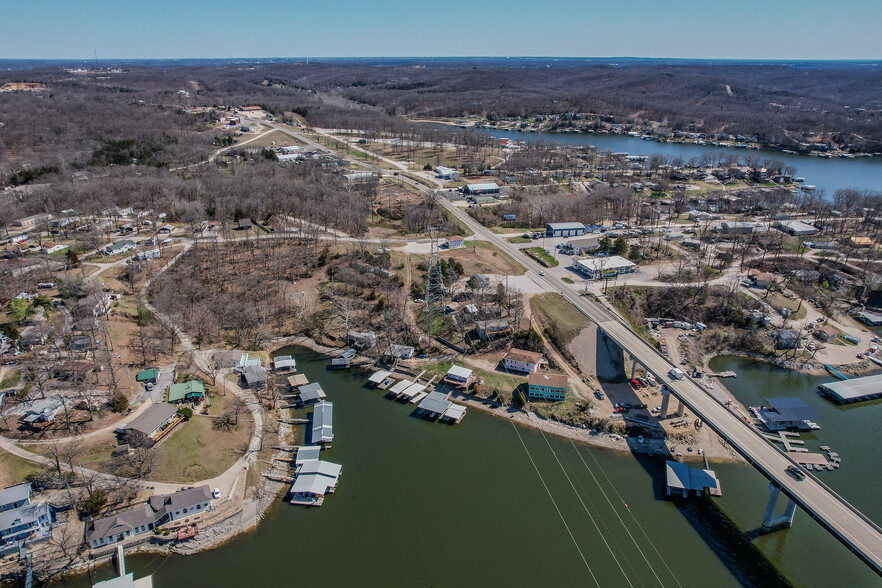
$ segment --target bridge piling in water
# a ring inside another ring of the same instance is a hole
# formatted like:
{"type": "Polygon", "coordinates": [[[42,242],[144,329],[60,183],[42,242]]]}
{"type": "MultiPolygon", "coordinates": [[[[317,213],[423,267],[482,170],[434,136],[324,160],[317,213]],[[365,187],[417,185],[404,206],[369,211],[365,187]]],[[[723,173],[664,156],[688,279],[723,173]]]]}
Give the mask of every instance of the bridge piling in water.
{"type": "Polygon", "coordinates": [[[762,532],[770,532],[782,528],[788,528],[792,526],[794,515],[795,515],[796,503],[788,498],[788,502],[784,512],[778,516],[774,514],[776,505],[781,492],[780,488],[773,484],[769,484],[770,494],[761,528],[762,532]]]}

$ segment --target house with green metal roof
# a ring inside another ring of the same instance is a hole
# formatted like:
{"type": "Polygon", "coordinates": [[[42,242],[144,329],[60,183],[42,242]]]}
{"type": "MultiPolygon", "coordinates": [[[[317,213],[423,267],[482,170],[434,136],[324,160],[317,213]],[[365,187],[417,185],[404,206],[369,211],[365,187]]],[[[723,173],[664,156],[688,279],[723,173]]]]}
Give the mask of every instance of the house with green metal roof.
{"type": "Polygon", "coordinates": [[[139,371],[136,376],[136,381],[143,383],[150,383],[155,384],[158,378],[159,372],[158,368],[152,368],[139,371]]]}
{"type": "Polygon", "coordinates": [[[205,387],[203,382],[197,379],[189,381],[185,383],[174,384],[169,388],[168,397],[168,403],[199,402],[205,395],[205,387]]]}

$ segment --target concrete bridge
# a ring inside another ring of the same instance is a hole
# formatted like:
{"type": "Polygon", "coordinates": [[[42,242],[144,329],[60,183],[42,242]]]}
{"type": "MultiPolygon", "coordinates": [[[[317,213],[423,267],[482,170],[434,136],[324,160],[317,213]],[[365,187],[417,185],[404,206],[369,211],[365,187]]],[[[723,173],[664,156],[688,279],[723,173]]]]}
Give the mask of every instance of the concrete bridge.
{"type": "Polygon", "coordinates": [[[882,576],[882,529],[876,524],[810,473],[800,481],[787,472],[787,467],[799,465],[786,456],[756,429],[731,410],[718,398],[689,378],[675,379],[668,374],[674,365],[620,319],[592,298],[579,295],[556,277],[545,274],[544,268],[524,256],[509,242],[488,230],[442,196],[436,200],[473,231],[479,239],[490,241],[526,268],[529,276],[549,292],[558,292],[598,325],[602,332],[614,341],[636,361],[653,374],[681,402],[680,414],[686,406],[747,460],[769,480],[770,496],[764,512],[762,528],[768,530],[791,526],[797,505],[838,539],[877,573],[882,576]],[[782,515],[775,515],[775,509],[781,493],[789,500],[782,515]]]}

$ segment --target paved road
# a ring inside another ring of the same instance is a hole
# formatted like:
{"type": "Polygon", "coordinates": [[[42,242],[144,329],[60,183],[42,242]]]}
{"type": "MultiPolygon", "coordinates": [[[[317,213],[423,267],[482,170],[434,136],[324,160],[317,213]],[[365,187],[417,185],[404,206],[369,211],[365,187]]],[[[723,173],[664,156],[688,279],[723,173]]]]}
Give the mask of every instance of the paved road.
{"type": "MultiPolygon", "coordinates": [[[[785,493],[849,547],[878,573],[882,576],[882,530],[846,501],[810,474],[802,481],[796,480],[786,472],[787,467],[796,464],[769,442],[752,426],[743,422],[737,415],[692,380],[672,380],[667,373],[675,366],[615,316],[592,299],[578,295],[555,277],[538,275],[543,269],[530,259],[518,252],[517,248],[476,222],[463,211],[443,198],[438,201],[481,238],[491,242],[520,262],[535,281],[544,284],[549,291],[560,293],[596,323],[603,331],[662,382],[668,385],[677,397],[785,493]]],[[[764,512],[765,504],[757,504],[758,518],[764,512]]]]}
{"type": "MultiPolygon", "coordinates": [[[[805,480],[798,481],[786,472],[787,467],[796,464],[757,431],[691,379],[677,380],[669,379],[668,372],[674,365],[634,332],[618,317],[590,298],[580,296],[553,275],[539,275],[545,271],[536,262],[520,253],[515,246],[476,222],[466,212],[441,196],[437,200],[461,222],[474,232],[477,238],[494,244],[526,268],[527,275],[550,291],[561,294],[598,325],[602,331],[671,389],[676,397],[688,407],[777,486],[877,572],[882,576],[882,529],[816,478],[809,473],[805,480]]],[[[433,192],[428,187],[400,175],[400,179],[427,193],[433,192]]],[[[311,143],[288,128],[276,126],[277,130],[282,130],[303,141],[311,143]]],[[[757,504],[758,519],[763,514],[766,504],[757,504]]],[[[365,167],[364,162],[344,158],[365,167]]],[[[439,186],[435,179],[422,176],[439,186]]],[[[381,174],[390,172],[376,168],[381,174]]]]}

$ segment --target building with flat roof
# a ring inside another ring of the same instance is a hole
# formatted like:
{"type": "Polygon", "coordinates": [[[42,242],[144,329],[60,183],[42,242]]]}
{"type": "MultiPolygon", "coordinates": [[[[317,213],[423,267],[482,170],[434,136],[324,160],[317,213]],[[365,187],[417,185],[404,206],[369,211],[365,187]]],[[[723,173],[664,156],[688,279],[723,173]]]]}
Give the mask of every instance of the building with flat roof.
{"type": "Polygon", "coordinates": [[[620,256],[614,255],[612,256],[578,259],[574,260],[571,267],[582,274],[588,279],[610,279],[622,274],[635,273],[637,265],[620,256]]]}
{"type": "Polygon", "coordinates": [[[876,374],[840,381],[835,381],[819,385],[818,387],[820,391],[830,398],[839,403],[848,403],[864,401],[882,397],[882,374],[876,374]]]}
{"type": "Polygon", "coordinates": [[[754,232],[755,226],[753,223],[747,222],[723,221],[720,226],[720,231],[726,235],[734,235],[751,234],[754,232]]]}
{"type": "Polygon", "coordinates": [[[304,460],[298,469],[297,477],[290,488],[291,504],[313,505],[320,506],[323,502],[325,495],[333,493],[336,488],[343,468],[338,464],[317,459],[304,460]]]}
{"type": "Polygon", "coordinates": [[[317,404],[313,413],[313,418],[311,426],[311,444],[321,444],[330,443],[334,438],[332,422],[333,414],[333,403],[322,401],[317,404]]]}
{"type": "Polygon", "coordinates": [[[472,376],[472,370],[461,366],[453,365],[448,371],[444,379],[463,383],[468,382],[472,376]]]}
{"type": "Polygon", "coordinates": [[[440,178],[450,181],[456,181],[460,179],[460,174],[458,171],[448,167],[442,166],[437,166],[434,170],[435,174],[440,178]]]}
{"type": "Polygon", "coordinates": [[[760,407],[754,410],[755,415],[762,426],[771,431],[776,431],[792,429],[810,430],[819,428],[815,422],[821,418],[819,414],[800,398],[789,397],[785,398],[766,398],[769,407],[760,407]]]}
{"type": "Polygon", "coordinates": [[[500,187],[494,182],[490,182],[488,183],[484,183],[468,184],[463,187],[463,193],[471,195],[485,195],[500,194],[500,187]]]}
{"type": "Polygon", "coordinates": [[[806,236],[818,233],[818,229],[807,223],[797,220],[781,220],[775,222],[774,226],[780,230],[793,236],[806,236]]]}
{"type": "Polygon", "coordinates": [[[860,321],[868,325],[873,326],[878,326],[882,325],[882,314],[874,312],[866,311],[862,311],[857,314],[856,318],[860,321]]]}
{"type": "Polygon", "coordinates": [[[564,400],[568,384],[568,379],[566,375],[535,372],[528,375],[528,399],[533,400],[539,399],[546,400],[553,400],[557,401],[564,400]]]}
{"type": "Polygon", "coordinates": [[[546,226],[546,237],[566,237],[581,236],[585,235],[587,229],[584,224],[576,222],[560,222],[556,223],[548,223],[546,226]]]}

